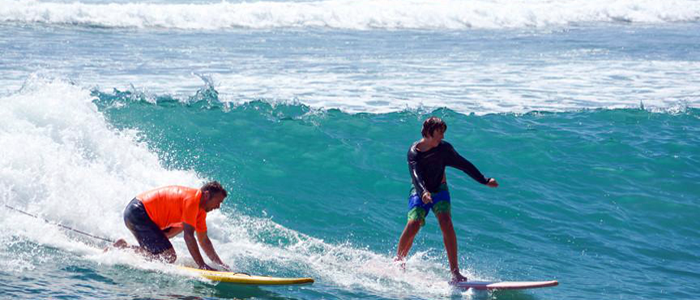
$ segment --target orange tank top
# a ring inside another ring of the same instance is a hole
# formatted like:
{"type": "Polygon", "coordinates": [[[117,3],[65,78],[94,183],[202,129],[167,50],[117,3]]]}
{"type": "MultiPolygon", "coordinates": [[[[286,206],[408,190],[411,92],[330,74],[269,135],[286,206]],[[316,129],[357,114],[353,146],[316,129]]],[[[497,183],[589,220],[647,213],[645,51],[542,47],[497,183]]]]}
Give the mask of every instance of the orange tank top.
{"type": "Polygon", "coordinates": [[[162,229],[173,226],[176,226],[183,222],[194,227],[197,232],[207,232],[206,221],[207,212],[199,207],[202,192],[198,189],[181,186],[167,186],[158,188],[139,194],[136,198],[142,202],[145,208],[147,213],[153,222],[162,229]]]}

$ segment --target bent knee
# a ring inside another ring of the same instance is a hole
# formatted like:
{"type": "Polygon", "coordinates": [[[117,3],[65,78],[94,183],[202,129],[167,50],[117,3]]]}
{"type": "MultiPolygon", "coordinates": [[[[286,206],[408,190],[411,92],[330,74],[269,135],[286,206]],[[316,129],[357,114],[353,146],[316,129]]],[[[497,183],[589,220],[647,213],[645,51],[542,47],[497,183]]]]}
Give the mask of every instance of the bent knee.
{"type": "Polygon", "coordinates": [[[424,220],[409,220],[406,225],[409,229],[416,230],[420,229],[423,224],[424,224],[424,220]]]}
{"type": "Polygon", "coordinates": [[[447,225],[451,225],[452,223],[451,217],[450,213],[437,213],[436,216],[440,225],[442,226],[447,225]]]}
{"type": "Polygon", "coordinates": [[[165,262],[173,264],[177,259],[177,256],[175,250],[172,248],[170,248],[159,255],[161,259],[165,262]]]}

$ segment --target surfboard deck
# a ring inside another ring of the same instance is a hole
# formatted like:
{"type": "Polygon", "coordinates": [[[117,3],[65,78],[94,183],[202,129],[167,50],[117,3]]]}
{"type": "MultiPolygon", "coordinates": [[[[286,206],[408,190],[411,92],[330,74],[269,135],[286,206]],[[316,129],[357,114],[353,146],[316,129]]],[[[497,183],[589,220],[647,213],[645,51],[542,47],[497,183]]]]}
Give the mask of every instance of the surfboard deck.
{"type": "Polygon", "coordinates": [[[310,284],[314,283],[314,279],[306,277],[302,278],[288,278],[264,276],[250,275],[232,272],[214,271],[204,270],[182,266],[178,266],[179,269],[194,273],[204,278],[214,281],[250,285],[289,285],[310,284]]]}
{"type": "Polygon", "coordinates": [[[513,289],[522,289],[539,288],[557,286],[559,281],[553,280],[550,281],[506,281],[502,282],[484,281],[470,281],[454,283],[450,283],[455,287],[468,289],[469,288],[480,290],[490,290],[513,289]]]}

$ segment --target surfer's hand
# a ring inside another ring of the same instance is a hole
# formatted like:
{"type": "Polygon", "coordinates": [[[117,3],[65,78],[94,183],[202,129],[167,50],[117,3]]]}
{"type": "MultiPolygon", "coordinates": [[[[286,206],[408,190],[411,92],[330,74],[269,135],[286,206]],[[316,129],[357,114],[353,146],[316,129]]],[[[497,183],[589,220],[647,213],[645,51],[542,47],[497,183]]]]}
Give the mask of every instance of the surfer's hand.
{"type": "Polygon", "coordinates": [[[495,188],[499,186],[498,182],[493,178],[490,178],[488,182],[485,184],[490,187],[495,188]]]}
{"type": "Polygon", "coordinates": [[[424,204],[432,203],[432,197],[430,193],[426,191],[427,192],[424,192],[422,196],[422,200],[424,204]]]}

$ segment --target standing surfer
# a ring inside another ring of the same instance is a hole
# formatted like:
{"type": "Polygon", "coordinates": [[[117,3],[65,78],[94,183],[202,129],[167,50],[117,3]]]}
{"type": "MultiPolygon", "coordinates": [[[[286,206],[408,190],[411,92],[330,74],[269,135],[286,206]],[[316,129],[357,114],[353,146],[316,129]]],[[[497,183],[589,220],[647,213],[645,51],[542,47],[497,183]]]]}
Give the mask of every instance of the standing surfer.
{"type": "Polygon", "coordinates": [[[413,186],[408,201],[409,208],[407,224],[400,238],[397,251],[397,260],[402,260],[407,256],[416,235],[425,222],[425,217],[432,210],[437,217],[442,233],[452,276],[451,282],[467,281],[467,278],[460,273],[457,256],[457,241],[451,218],[451,202],[446,180],[445,170],[446,166],[454,167],[464,172],[481,184],[494,188],[499,185],[494,178],[485,178],[475,166],[456,152],[452,145],[443,140],[447,126],[444,121],[437,117],[431,117],[424,121],[421,133],[422,139],[412,144],[408,152],[408,164],[413,186]]]}

